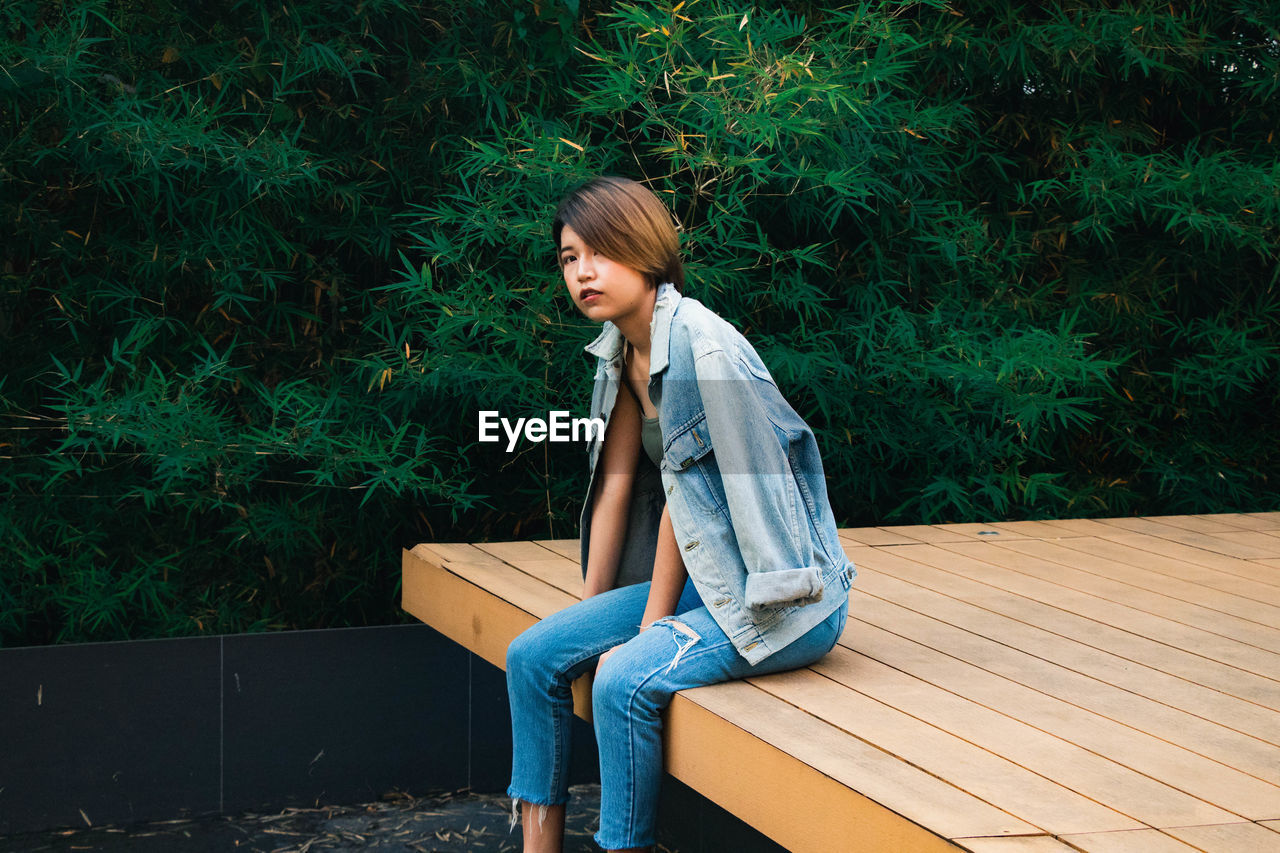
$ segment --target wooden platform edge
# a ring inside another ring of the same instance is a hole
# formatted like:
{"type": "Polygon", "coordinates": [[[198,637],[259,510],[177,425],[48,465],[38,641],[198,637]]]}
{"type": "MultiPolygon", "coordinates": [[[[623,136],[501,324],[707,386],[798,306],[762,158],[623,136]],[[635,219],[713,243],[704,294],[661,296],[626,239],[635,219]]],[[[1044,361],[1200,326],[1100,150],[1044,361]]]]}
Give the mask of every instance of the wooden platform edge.
{"type": "MultiPolygon", "coordinates": [[[[675,696],[667,712],[665,763],[669,773],[794,853],[830,853],[833,836],[851,853],[879,853],[896,850],[926,853],[962,850],[944,838],[850,788],[743,729],[683,693],[675,696]]],[[[499,668],[505,669],[505,652],[512,639],[536,621],[537,617],[449,570],[449,562],[426,546],[402,551],[402,609],[499,668]]],[[[589,683],[586,676],[575,683],[575,714],[589,718],[589,683]]]]}

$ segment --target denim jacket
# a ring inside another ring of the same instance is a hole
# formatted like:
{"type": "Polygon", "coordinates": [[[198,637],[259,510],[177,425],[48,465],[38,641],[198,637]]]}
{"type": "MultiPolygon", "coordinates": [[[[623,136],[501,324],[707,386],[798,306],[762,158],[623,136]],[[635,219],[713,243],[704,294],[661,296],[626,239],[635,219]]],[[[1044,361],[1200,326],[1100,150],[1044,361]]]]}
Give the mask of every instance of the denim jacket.
{"type": "MultiPolygon", "coordinates": [[[[840,545],[815,436],[783,397],[756,352],[738,331],[695,299],[682,296],[669,282],[659,286],[651,328],[649,397],[658,407],[664,448],[660,471],[643,459],[637,470],[617,582],[621,585],[650,579],[663,503],[668,503],[674,533],[689,575],[712,616],[747,661],[755,665],[823,621],[844,603],[855,571],[840,545]]],[[[585,350],[598,357],[590,416],[608,420],[618,396],[623,336],[607,321],[602,332],[585,350]]],[[[603,442],[600,436],[589,447],[591,476],[581,523],[581,565],[586,572],[596,466],[603,442]]]]}

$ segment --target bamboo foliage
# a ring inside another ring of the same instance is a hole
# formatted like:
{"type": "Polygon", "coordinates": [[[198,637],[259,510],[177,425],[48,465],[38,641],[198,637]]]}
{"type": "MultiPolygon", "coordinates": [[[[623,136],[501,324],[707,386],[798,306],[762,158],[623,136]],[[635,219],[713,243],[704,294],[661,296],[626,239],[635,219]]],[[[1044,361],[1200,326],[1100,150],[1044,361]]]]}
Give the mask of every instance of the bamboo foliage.
{"type": "Polygon", "coordinates": [[[0,9],[0,215],[5,223],[0,315],[0,542],[0,644],[23,644],[396,621],[398,548],[420,541],[573,536],[586,466],[581,446],[520,442],[514,453],[477,441],[477,412],[544,417],[553,409],[586,415],[591,367],[581,349],[596,334],[563,295],[548,232],[556,201],[579,181],[603,172],[643,179],[668,203],[680,226],[691,294],[740,326],[819,437],[838,519],[847,524],[1276,509],[1280,58],[1273,4],[920,2],[796,3],[409,0],[171,3],[161,0],[14,0],[0,9]]]}

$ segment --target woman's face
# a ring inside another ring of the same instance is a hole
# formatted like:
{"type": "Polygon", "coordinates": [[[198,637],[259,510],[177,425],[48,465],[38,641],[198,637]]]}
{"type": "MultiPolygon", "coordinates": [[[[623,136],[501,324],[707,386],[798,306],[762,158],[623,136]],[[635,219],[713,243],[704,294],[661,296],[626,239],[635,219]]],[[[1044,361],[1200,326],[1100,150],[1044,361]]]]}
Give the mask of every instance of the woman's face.
{"type": "Polygon", "coordinates": [[[559,259],[563,276],[573,301],[585,316],[597,322],[614,321],[640,310],[652,311],[653,291],[641,272],[593,251],[572,228],[566,225],[561,230],[559,259]]]}

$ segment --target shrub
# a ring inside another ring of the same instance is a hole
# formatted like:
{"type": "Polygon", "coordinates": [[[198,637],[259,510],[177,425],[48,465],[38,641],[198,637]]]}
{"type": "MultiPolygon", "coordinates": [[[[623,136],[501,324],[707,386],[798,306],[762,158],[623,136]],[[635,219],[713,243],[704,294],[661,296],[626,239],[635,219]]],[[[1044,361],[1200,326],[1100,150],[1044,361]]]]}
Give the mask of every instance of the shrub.
{"type": "Polygon", "coordinates": [[[692,294],[741,327],[819,437],[838,519],[845,524],[1258,510],[1277,507],[1277,142],[1280,45],[1261,4],[856,4],[605,3],[378,0],[172,4],[162,0],[15,0],[0,10],[5,246],[0,308],[0,478],[9,497],[0,513],[0,644],[17,644],[386,622],[397,617],[399,549],[419,541],[573,536],[586,472],[581,447],[524,443],[514,455],[475,441],[479,408],[515,417],[586,408],[590,367],[581,349],[596,333],[561,293],[549,238],[550,212],[567,189],[599,172],[643,179],[668,202],[681,227],[692,294]]]}

